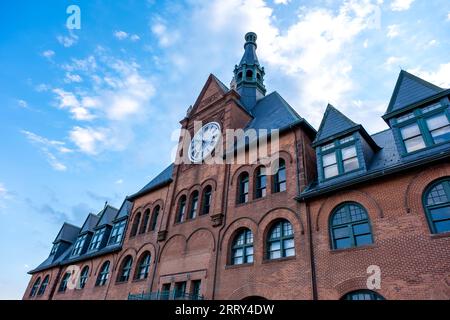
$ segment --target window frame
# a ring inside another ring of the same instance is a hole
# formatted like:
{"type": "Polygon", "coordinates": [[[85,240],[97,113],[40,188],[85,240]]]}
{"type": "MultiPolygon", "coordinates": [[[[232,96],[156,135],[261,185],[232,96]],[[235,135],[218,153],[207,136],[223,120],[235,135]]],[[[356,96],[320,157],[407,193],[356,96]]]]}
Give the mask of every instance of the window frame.
{"type": "Polygon", "coordinates": [[[107,282],[109,277],[110,267],[111,264],[109,260],[106,260],[101,266],[101,268],[96,280],[95,285],[95,287],[100,287],[106,285],[107,282]]]}
{"type": "Polygon", "coordinates": [[[139,229],[140,222],[142,215],[140,211],[138,212],[137,212],[133,220],[132,226],[130,232],[130,238],[137,236],[139,229]]]}
{"type": "Polygon", "coordinates": [[[338,177],[356,172],[363,169],[363,161],[361,161],[359,152],[358,151],[358,145],[359,141],[354,133],[349,135],[348,135],[335,139],[331,142],[319,147],[319,152],[321,169],[322,176],[324,181],[330,180],[338,177]],[[347,171],[345,171],[344,162],[352,158],[356,158],[358,164],[358,168],[347,171]],[[342,150],[353,146],[355,149],[355,156],[350,158],[344,159],[342,150]],[[325,176],[325,168],[330,167],[336,165],[338,172],[335,176],[328,177],[325,176]],[[323,158],[330,154],[334,154],[336,162],[328,166],[324,166],[323,158]],[[343,140],[347,140],[343,142],[343,140]]]}
{"type": "Polygon", "coordinates": [[[258,199],[263,198],[267,196],[267,179],[266,168],[263,166],[261,166],[256,169],[255,180],[255,199],[258,199]],[[262,182],[263,178],[264,180],[264,185],[262,182]]]}
{"type": "Polygon", "coordinates": [[[71,255],[73,257],[81,255],[85,245],[87,238],[88,234],[86,232],[85,234],[78,236],[78,237],[74,245],[71,255]]]}
{"type": "Polygon", "coordinates": [[[120,283],[124,283],[129,281],[131,274],[133,262],[133,259],[131,255],[127,255],[122,261],[120,267],[118,275],[117,280],[116,282],[120,283]]]}
{"type": "MultiPolygon", "coordinates": [[[[432,234],[445,234],[450,233],[450,231],[437,232],[435,224],[436,221],[432,219],[430,210],[440,208],[450,207],[450,180],[449,176],[444,178],[441,178],[430,183],[424,190],[422,197],[422,203],[425,214],[430,230],[432,234]],[[447,197],[447,202],[430,205],[427,204],[428,197],[431,191],[439,184],[443,184],[444,191],[447,197]]],[[[443,219],[438,221],[445,221],[449,219],[443,219]]]]}
{"type": "Polygon", "coordinates": [[[249,173],[246,171],[240,173],[238,177],[237,204],[244,204],[249,202],[250,200],[249,194],[250,180],[249,173]]]}
{"type": "Polygon", "coordinates": [[[83,289],[84,289],[86,284],[89,277],[89,266],[84,266],[80,273],[80,277],[78,283],[78,289],[82,290],[83,289]]]}
{"type": "Polygon", "coordinates": [[[72,272],[66,272],[61,280],[60,284],[58,288],[58,293],[62,293],[66,292],[67,288],[67,284],[72,274],[70,273],[72,272]]]}
{"type": "Polygon", "coordinates": [[[343,202],[334,208],[331,213],[329,217],[329,230],[330,242],[331,250],[344,250],[358,248],[373,245],[375,241],[371,222],[370,217],[366,208],[360,204],[355,202],[343,202]],[[358,206],[366,215],[367,218],[355,221],[350,221],[346,223],[342,223],[335,225],[333,225],[332,221],[336,213],[343,208],[346,208],[347,215],[350,215],[349,209],[350,205],[358,206]],[[350,238],[350,246],[343,248],[337,248],[336,244],[336,240],[334,234],[335,229],[343,228],[346,226],[348,229],[348,238],[350,238]],[[359,234],[355,235],[353,227],[362,224],[367,222],[369,229],[369,233],[359,234]],[[355,240],[356,236],[368,235],[366,234],[370,234],[371,238],[371,243],[369,244],[357,245],[355,240]]]}
{"type": "Polygon", "coordinates": [[[150,216],[151,214],[150,209],[146,209],[144,213],[142,221],[139,228],[138,234],[143,234],[147,232],[148,226],[150,220],[150,216]]]}
{"type": "Polygon", "coordinates": [[[248,228],[242,228],[237,231],[232,241],[230,253],[231,253],[230,260],[230,265],[241,265],[254,263],[254,236],[252,231],[248,228]],[[242,263],[237,263],[235,253],[238,250],[242,250],[242,256],[242,263]],[[239,237],[243,234],[244,244],[237,244],[239,237]],[[252,254],[246,254],[247,248],[252,248],[252,254]],[[249,234],[251,238],[251,243],[246,241],[249,234]],[[249,256],[252,256],[252,261],[249,262],[249,256]]]}
{"type": "Polygon", "coordinates": [[[287,191],[287,169],[286,162],[284,159],[280,158],[279,160],[277,173],[273,176],[273,192],[271,193],[278,193],[282,192],[287,191]],[[279,175],[280,177],[280,171],[283,170],[284,172],[284,180],[280,180],[279,175]],[[281,190],[281,186],[284,182],[284,190],[281,190]]]}
{"type": "Polygon", "coordinates": [[[401,153],[402,156],[406,156],[432,148],[450,142],[450,140],[437,143],[434,142],[434,138],[432,137],[431,132],[435,130],[430,130],[428,125],[427,120],[435,116],[442,115],[446,116],[447,120],[450,126],[450,116],[449,105],[447,102],[439,101],[437,102],[433,102],[409,112],[403,115],[396,117],[393,121],[393,126],[396,130],[400,140],[402,148],[401,153]],[[423,148],[409,152],[406,150],[405,140],[401,134],[401,130],[406,127],[413,124],[417,124],[418,128],[425,145],[423,148]],[[399,117],[400,118],[411,113],[413,116],[403,121],[399,121],[399,117]],[[423,110],[438,104],[441,106],[435,108],[428,111],[423,110]]]}
{"type": "Polygon", "coordinates": [[[151,220],[150,225],[150,231],[155,231],[156,229],[158,217],[162,206],[158,205],[154,208],[153,208],[151,220]]]}
{"type": "Polygon", "coordinates": [[[143,280],[147,279],[150,272],[151,260],[151,253],[147,251],[141,255],[141,256],[137,265],[137,269],[136,270],[134,279],[137,280],[143,280]],[[142,277],[143,273],[145,275],[142,277]],[[148,260],[148,262],[145,261],[148,260]]]}
{"type": "Polygon", "coordinates": [[[44,294],[49,283],[50,278],[49,275],[46,275],[44,278],[43,282],[41,283],[37,292],[37,296],[42,296],[44,294]]]}
{"type": "Polygon", "coordinates": [[[106,230],[106,226],[103,226],[103,227],[96,229],[92,237],[87,251],[90,252],[96,251],[100,249],[103,238],[105,236],[106,230]]]}
{"type": "Polygon", "coordinates": [[[31,297],[35,297],[37,294],[39,290],[41,283],[41,277],[39,276],[35,281],[30,292],[29,296],[31,297]]]}
{"type": "Polygon", "coordinates": [[[212,201],[212,194],[213,190],[211,185],[209,185],[205,187],[202,194],[202,206],[200,215],[207,215],[210,213],[212,201]]]}
{"type": "Polygon", "coordinates": [[[199,200],[200,194],[198,190],[194,190],[191,195],[189,205],[189,212],[188,219],[191,220],[192,220],[198,217],[199,205],[199,200]]]}
{"type": "Polygon", "coordinates": [[[187,196],[183,194],[179,199],[178,201],[176,218],[175,223],[181,223],[185,222],[186,218],[187,202],[187,196]]]}
{"type": "Polygon", "coordinates": [[[374,291],[367,289],[359,289],[361,290],[356,290],[349,292],[342,296],[340,300],[359,301],[379,300],[385,300],[385,298],[380,294],[374,291]],[[349,299],[349,298],[360,294],[367,294],[372,298],[368,300],[365,299],[363,300],[357,299],[349,299]]]}
{"type": "Polygon", "coordinates": [[[266,236],[266,252],[265,256],[266,260],[276,260],[295,257],[296,256],[295,233],[293,224],[289,220],[285,219],[280,219],[271,224],[266,236]],[[276,242],[280,242],[280,257],[276,258],[271,258],[270,253],[271,255],[270,245],[276,242]],[[279,237],[272,239],[271,240],[271,236],[275,229],[279,224],[281,229],[279,237]],[[286,223],[290,224],[292,230],[292,234],[286,235],[284,229],[284,224],[286,223]],[[284,241],[292,239],[294,246],[291,248],[285,248],[284,241]],[[286,255],[286,249],[294,249],[294,254],[289,256],[286,255]]]}
{"type": "Polygon", "coordinates": [[[127,225],[127,221],[128,220],[124,219],[114,223],[113,227],[111,231],[108,243],[108,245],[113,245],[117,244],[121,242],[125,233],[126,223],[127,225]]]}

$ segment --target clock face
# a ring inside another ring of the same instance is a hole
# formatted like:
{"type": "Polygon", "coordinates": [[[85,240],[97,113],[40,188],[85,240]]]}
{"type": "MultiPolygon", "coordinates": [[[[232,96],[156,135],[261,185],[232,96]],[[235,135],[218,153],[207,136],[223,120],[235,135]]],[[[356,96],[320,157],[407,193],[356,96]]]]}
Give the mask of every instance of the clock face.
{"type": "Polygon", "coordinates": [[[214,149],[220,138],[221,132],[220,125],[216,122],[212,122],[205,125],[195,134],[193,139],[189,147],[189,157],[192,162],[200,162],[208,156],[209,156],[214,149]]]}

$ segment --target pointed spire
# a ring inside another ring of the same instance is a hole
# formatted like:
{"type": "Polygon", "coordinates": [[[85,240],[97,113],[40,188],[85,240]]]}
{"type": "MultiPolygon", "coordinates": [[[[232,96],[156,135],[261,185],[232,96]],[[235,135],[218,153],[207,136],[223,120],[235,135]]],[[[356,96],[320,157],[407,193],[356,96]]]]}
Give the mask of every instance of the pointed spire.
{"type": "Polygon", "coordinates": [[[422,79],[403,70],[401,70],[393,93],[386,113],[387,114],[391,112],[396,111],[427,98],[444,90],[441,88],[433,84],[422,79]]]}
{"type": "Polygon", "coordinates": [[[255,105],[257,101],[265,95],[266,91],[264,84],[264,77],[265,73],[264,68],[260,66],[256,53],[257,43],[256,45],[257,36],[254,32],[250,32],[245,35],[246,41],[244,45],[245,52],[239,64],[235,66],[234,73],[234,78],[232,82],[235,86],[236,90],[240,95],[242,104],[250,111],[255,105]]]}

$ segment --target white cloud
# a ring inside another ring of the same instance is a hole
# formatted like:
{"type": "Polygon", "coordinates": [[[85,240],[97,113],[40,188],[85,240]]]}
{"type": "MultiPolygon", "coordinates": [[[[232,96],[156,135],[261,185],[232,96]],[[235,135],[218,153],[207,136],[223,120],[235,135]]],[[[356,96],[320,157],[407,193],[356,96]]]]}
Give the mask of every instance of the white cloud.
{"type": "Polygon", "coordinates": [[[0,199],[5,199],[7,197],[8,191],[2,182],[1,184],[0,182],[0,199]]]}
{"type": "Polygon", "coordinates": [[[393,24],[395,25],[390,25],[387,27],[388,29],[387,37],[392,38],[397,37],[400,33],[399,25],[393,24]]]}
{"type": "Polygon", "coordinates": [[[447,21],[450,21],[450,11],[447,16],[447,21]]]}
{"type": "Polygon", "coordinates": [[[115,37],[120,40],[124,40],[124,39],[128,38],[129,34],[123,31],[115,31],[114,34],[115,37]]]}
{"type": "Polygon", "coordinates": [[[428,42],[428,46],[435,46],[439,44],[439,42],[435,39],[433,39],[428,42]]]}
{"type": "Polygon", "coordinates": [[[117,185],[123,184],[124,180],[123,182],[123,179],[117,179],[119,180],[115,181],[115,184],[119,184],[117,185]]]}
{"type": "Polygon", "coordinates": [[[282,4],[284,5],[288,4],[291,0],[274,0],[274,3],[277,4],[282,4]]]}
{"type": "Polygon", "coordinates": [[[412,73],[436,85],[446,89],[450,88],[450,76],[449,78],[450,70],[450,62],[445,64],[440,64],[436,71],[425,71],[420,68],[416,68],[411,70],[411,74],[412,73]]]}
{"type": "Polygon", "coordinates": [[[409,9],[414,0],[393,0],[391,3],[391,10],[394,11],[404,11],[409,9]]]}
{"type": "Polygon", "coordinates": [[[57,158],[54,153],[65,154],[73,152],[73,150],[66,147],[66,145],[64,142],[56,140],[50,140],[44,137],[38,135],[30,131],[22,130],[22,132],[30,142],[38,146],[41,151],[46,157],[47,161],[51,166],[54,169],[58,171],[66,171],[67,167],[59,160],[57,158]]]}
{"type": "Polygon", "coordinates": [[[38,92],[45,92],[49,90],[51,88],[48,85],[44,84],[40,84],[36,86],[35,89],[38,92]]]}
{"type": "Polygon", "coordinates": [[[22,108],[28,108],[28,103],[24,100],[20,99],[19,101],[18,99],[18,105],[22,108]]]}
{"type": "Polygon", "coordinates": [[[179,33],[175,31],[168,32],[167,27],[164,22],[160,19],[156,19],[158,20],[151,26],[151,30],[153,34],[157,37],[159,44],[162,47],[168,47],[172,45],[178,41],[179,37],[179,33]]]}
{"type": "Polygon", "coordinates": [[[392,56],[390,57],[388,57],[384,64],[388,69],[392,69],[391,68],[396,66],[400,67],[402,62],[406,61],[404,57],[400,57],[392,56]]]}
{"type": "Polygon", "coordinates": [[[72,74],[69,72],[67,72],[65,76],[64,82],[69,83],[75,82],[76,83],[81,83],[83,81],[81,76],[77,74],[72,74]]]}
{"type": "Polygon", "coordinates": [[[104,143],[107,142],[108,136],[108,129],[102,128],[95,129],[90,127],[83,128],[78,126],[74,127],[70,133],[70,138],[73,143],[83,152],[90,155],[95,155],[101,152],[103,142],[104,143]]]}
{"type": "MultiPolygon", "coordinates": [[[[56,94],[56,98],[58,102],[58,107],[61,109],[68,109],[72,115],[74,119],[87,121],[95,119],[95,115],[93,115],[89,109],[93,107],[92,103],[86,104],[83,99],[81,103],[74,93],[66,91],[59,88],[51,90],[56,94]]],[[[91,102],[93,98],[91,98],[87,101],[91,102]]]]}
{"type": "Polygon", "coordinates": [[[138,35],[134,34],[130,36],[130,40],[134,42],[139,41],[140,39],[140,37],[138,35]]]}
{"type": "Polygon", "coordinates": [[[47,50],[43,52],[42,51],[42,56],[49,59],[53,57],[55,54],[56,53],[52,50],[47,50]]]}
{"type": "Polygon", "coordinates": [[[72,32],[70,32],[68,36],[63,36],[61,35],[57,36],[57,41],[62,45],[67,48],[71,47],[77,43],[79,38],[79,37],[72,32]]]}

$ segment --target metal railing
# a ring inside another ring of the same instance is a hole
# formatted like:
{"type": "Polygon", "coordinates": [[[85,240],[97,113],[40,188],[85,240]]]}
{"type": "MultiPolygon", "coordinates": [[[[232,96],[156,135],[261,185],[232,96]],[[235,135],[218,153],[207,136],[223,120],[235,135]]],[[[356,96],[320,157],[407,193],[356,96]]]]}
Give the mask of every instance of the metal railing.
{"type": "Polygon", "coordinates": [[[200,295],[185,293],[187,292],[181,292],[174,290],[170,291],[163,291],[151,292],[147,293],[143,292],[138,294],[133,294],[129,293],[128,300],[204,300],[204,297],[200,295]]]}

